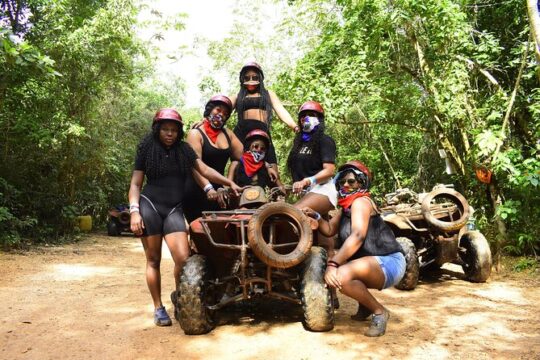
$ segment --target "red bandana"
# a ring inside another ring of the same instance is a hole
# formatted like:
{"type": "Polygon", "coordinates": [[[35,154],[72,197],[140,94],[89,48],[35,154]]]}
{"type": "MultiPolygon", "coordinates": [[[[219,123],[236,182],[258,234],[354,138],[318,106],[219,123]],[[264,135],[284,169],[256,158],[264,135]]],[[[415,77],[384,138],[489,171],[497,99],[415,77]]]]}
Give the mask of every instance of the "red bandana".
{"type": "Polygon", "coordinates": [[[354,200],[361,197],[369,197],[371,193],[367,192],[358,192],[347,196],[343,198],[338,199],[338,203],[344,210],[348,210],[351,207],[354,200]]]}
{"type": "Polygon", "coordinates": [[[222,130],[223,129],[216,129],[211,126],[209,121],[206,119],[205,119],[203,124],[204,128],[206,134],[212,142],[213,143],[215,144],[218,136],[222,130]]]}
{"type": "Polygon", "coordinates": [[[264,161],[255,162],[252,152],[246,151],[243,155],[241,160],[244,165],[245,172],[247,176],[251,178],[252,177],[261,169],[264,164],[264,161]]]}

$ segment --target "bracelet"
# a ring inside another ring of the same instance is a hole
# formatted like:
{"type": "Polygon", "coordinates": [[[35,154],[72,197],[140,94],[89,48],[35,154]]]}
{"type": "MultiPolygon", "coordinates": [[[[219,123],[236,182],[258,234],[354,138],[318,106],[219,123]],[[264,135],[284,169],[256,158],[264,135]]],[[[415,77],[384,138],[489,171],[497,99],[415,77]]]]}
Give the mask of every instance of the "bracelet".
{"type": "Polygon", "coordinates": [[[139,212],[139,207],[137,206],[130,206],[129,211],[130,214],[135,212],[139,212]]]}
{"type": "Polygon", "coordinates": [[[318,221],[322,218],[320,214],[320,213],[314,211],[314,218],[317,222],[318,221]]]}
{"type": "Polygon", "coordinates": [[[310,185],[314,185],[317,184],[317,181],[315,176],[312,176],[307,179],[310,181],[310,185]]]}
{"type": "Polygon", "coordinates": [[[340,265],[336,262],[332,260],[328,260],[327,262],[327,266],[336,267],[337,269],[340,265]]]}
{"type": "Polygon", "coordinates": [[[203,189],[205,193],[207,193],[211,190],[214,190],[214,188],[212,184],[210,183],[206,185],[203,189]]]}

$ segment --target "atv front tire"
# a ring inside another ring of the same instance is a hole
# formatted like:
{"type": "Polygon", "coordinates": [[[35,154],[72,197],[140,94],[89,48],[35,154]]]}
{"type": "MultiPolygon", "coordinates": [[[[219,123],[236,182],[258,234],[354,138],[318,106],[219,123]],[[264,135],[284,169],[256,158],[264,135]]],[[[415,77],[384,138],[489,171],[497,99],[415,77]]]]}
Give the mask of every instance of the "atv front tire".
{"type": "Polygon", "coordinates": [[[468,280],[472,282],[485,282],[489,277],[491,272],[492,260],[490,248],[486,238],[478,231],[468,231],[460,238],[459,242],[460,250],[459,254],[462,261],[462,267],[468,280]]]}
{"type": "Polygon", "coordinates": [[[120,233],[118,225],[114,220],[110,220],[107,225],[107,232],[109,236],[116,236],[120,235],[120,233]]]}
{"type": "Polygon", "coordinates": [[[405,253],[406,267],[405,273],[402,279],[395,287],[401,290],[413,290],[417,286],[419,275],[419,262],[418,257],[414,243],[409,239],[405,237],[399,237],[396,239],[401,246],[405,253]]]}
{"type": "Polygon", "coordinates": [[[300,292],[304,315],[304,325],[308,330],[320,332],[332,330],[334,326],[334,309],[330,290],[326,285],[324,279],[326,268],[327,255],[326,250],[321,247],[313,246],[310,250],[309,254],[304,263],[300,292]]]}
{"type": "Polygon", "coordinates": [[[178,303],[174,306],[179,308],[179,322],[181,327],[186,335],[198,335],[207,333],[213,329],[214,325],[213,312],[207,308],[207,302],[208,280],[210,276],[208,266],[205,257],[200,255],[193,255],[187,259],[185,263],[178,288],[179,290],[178,303]]]}

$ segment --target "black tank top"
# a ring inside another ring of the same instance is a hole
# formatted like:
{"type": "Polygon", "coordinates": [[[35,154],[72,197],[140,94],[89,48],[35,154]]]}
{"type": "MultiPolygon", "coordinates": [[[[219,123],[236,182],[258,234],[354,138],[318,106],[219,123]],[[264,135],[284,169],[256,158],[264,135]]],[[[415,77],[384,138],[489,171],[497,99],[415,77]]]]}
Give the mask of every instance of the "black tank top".
{"type": "Polygon", "coordinates": [[[244,105],[243,109],[244,111],[252,109],[255,109],[266,110],[262,103],[262,99],[261,96],[254,96],[250,97],[245,97],[244,100],[244,105]]]}
{"type": "Polygon", "coordinates": [[[214,169],[218,172],[223,175],[225,170],[226,165],[228,161],[231,156],[232,150],[231,145],[231,141],[226,129],[223,129],[223,133],[227,140],[228,144],[228,148],[224,149],[220,149],[216,147],[211,144],[208,138],[202,130],[198,128],[198,130],[203,138],[202,155],[201,160],[208,166],[214,169]]]}
{"type": "Polygon", "coordinates": [[[255,175],[251,178],[247,176],[243,162],[239,161],[235,174],[235,182],[240,186],[246,186],[248,185],[266,187],[271,187],[273,183],[270,178],[267,170],[264,164],[255,175]]]}
{"type": "MultiPolygon", "coordinates": [[[[376,214],[371,216],[369,221],[367,233],[362,245],[350,259],[354,259],[366,256],[382,256],[397,252],[404,252],[397,241],[394,234],[389,226],[384,221],[378,212],[376,214]]],[[[341,246],[351,233],[351,212],[342,210],[342,213],[339,225],[338,243],[336,247],[340,248],[341,246]]],[[[376,210],[375,205],[371,199],[369,199],[372,205],[376,210]]]]}

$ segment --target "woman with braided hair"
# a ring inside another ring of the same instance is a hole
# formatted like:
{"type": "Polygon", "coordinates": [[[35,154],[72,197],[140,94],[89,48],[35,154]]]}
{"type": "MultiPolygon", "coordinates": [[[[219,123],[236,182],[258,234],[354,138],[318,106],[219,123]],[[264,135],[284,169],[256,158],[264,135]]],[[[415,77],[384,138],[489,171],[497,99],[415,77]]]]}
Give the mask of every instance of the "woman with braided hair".
{"type": "MultiPolygon", "coordinates": [[[[204,118],[197,127],[188,131],[187,142],[204,163],[224,175],[226,165],[229,160],[238,161],[242,157],[243,149],[242,143],[231,130],[225,127],[233,108],[231,100],[226,95],[214,95],[207,103],[203,114],[204,118]]],[[[189,175],[186,181],[186,194],[185,203],[190,205],[184,208],[186,218],[189,223],[201,216],[203,211],[217,211],[226,206],[226,192],[222,191],[222,187],[195,173],[193,177],[189,175]]]]}
{"type": "Polygon", "coordinates": [[[154,303],[154,323],[159,326],[170,326],[172,322],[161,301],[161,290],[160,269],[162,238],[164,238],[175,264],[174,273],[176,284],[178,284],[181,271],[189,253],[187,230],[183,213],[184,184],[187,175],[196,170],[205,177],[217,183],[227,185],[236,191],[241,190],[237,185],[203,163],[188,144],[183,141],[183,125],[181,115],[174,109],[160,109],[154,117],[151,132],[144,137],[138,147],[129,193],[131,220],[131,230],[141,238],[147,262],[146,267],[146,280],[154,303]],[[146,184],[141,191],[145,176],[146,184]]]}
{"type": "Polygon", "coordinates": [[[365,335],[371,337],[384,335],[389,317],[389,311],[378,302],[368,289],[376,289],[381,290],[396,285],[403,278],[406,268],[406,264],[403,251],[390,228],[381,217],[379,209],[370,197],[369,190],[372,174],[365,165],[359,161],[350,161],[340,167],[334,180],[339,196],[338,204],[342,208],[337,215],[328,220],[322,219],[320,215],[311,208],[303,208],[305,214],[319,220],[319,231],[327,236],[338,235],[337,252],[328,260],[325,278],[327,285],[356,300],[359,305],[357,314],[352,317],[356,320],[365,320],[371,316],[371,323],[365,335]]]}

